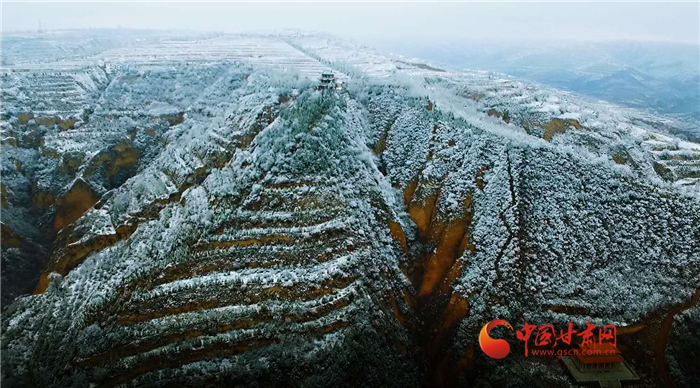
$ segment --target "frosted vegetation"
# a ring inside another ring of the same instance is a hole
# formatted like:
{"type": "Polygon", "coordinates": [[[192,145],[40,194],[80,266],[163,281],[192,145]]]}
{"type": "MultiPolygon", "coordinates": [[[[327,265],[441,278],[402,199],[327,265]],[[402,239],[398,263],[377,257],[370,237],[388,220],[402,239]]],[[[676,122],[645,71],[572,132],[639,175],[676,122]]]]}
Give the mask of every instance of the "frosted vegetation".
{"type": "MultiPolygon", "coordinates": [[[[405,61],[323,35],[213,36],[177,39],[154,35],[122,48],[103,47],[87,56],[62,57],[55,62],[5,60],[2,77],[3,287],[20,273],[26,283],[33,276],[27,259],[48,263],[33,296],[3,295],[2,343],[3,381],[8,386],[84,387],[242,384],[254,380],[261,386],[335,386],[359,379],[358,384],[404,386],[497,380],[503,373],[474,349],[478,331],[490,319],[554,324],[613,323],[622,329],[650,323],[688,301],[698,288],[700,269],[700,145],[674,138],[667,129],[677,124],[673,119],[650,115],[504,77],[442,69],[414,61],[405,61]],[[316,91],[318,74],[332,70],[343,83],[340,90],[316,91]],[[38,76],[75,66],[53,85],[38,76]],[[21,239],[14,246],[4,243],[10,231],[21,239]]],[[[568,386],[557,363],[523,360],[515,375],[526,381],[541,374],[558,386],[568,386]]],[[[653,350],[656,337],[631,334],[630,338],[653,350]]],[[[684,376],[692,366],[674,358],[673,372],[684,376]]],[[[641,365],[640,375],[654,380],[653,368],[641,365]]],[[[697,308],[678,318],[697,322],[697,308]]],[[[17,284],[15,294],[28,292],[17,284]]]]}
{"type": "MultiPolygon", "coordinates": [[[[391,45],[391,49],[406,55],[433,60],[465,68],[502,72],[521,79],[525,79],[605,100],[625,106],[670,114],[679,119],[697,123],[700,118],[700,90],[697,86],[700,81],[700,46],[691,44],[679,44],[667,42],[644,42],[624,41],[592,44],[588,42],[511,44],[491,42],[480,44],[474,42],[453,40],[447,38],[425,44],[410,40],[391,45]]],[[[679,131],[678,134],[697,142],[700,138],[697,131],[679,131]]]]}

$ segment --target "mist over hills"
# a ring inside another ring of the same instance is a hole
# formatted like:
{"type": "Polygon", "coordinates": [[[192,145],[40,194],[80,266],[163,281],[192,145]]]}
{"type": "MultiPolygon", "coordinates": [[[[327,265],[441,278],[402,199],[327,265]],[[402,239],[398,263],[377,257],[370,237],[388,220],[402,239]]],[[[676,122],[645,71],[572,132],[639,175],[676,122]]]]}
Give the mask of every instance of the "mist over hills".
{"type": "MultiPolygon", "coordinates": [[[[502,72],[520,78],[567,90],[631,107],[651,110],[664,114],[669,114],[695,121],[700,120],[700,46],[688,44],[628,42],[572,43],[567,44],[535,43],[517,45],[496,43],[484,44],[461,42],[431,42],[431,44],[386,44],[382,47],[398,53],[465,68],[502,72]]],[[[698,140],[698,133],[689,133],[693,139],[698,140]]]]}

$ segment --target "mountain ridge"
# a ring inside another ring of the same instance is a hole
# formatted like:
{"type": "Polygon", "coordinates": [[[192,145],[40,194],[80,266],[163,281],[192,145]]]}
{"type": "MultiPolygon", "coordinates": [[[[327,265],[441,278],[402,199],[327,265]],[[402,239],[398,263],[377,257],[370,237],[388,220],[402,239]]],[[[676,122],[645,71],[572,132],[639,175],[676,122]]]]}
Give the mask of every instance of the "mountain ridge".
{"type": "MultiPolygon", "coordinates": [[[[11,386],[217,386],[231,383],[267,386],[373,385],[443,386],[471,383],[483,386],[511,386],[540,377],[543,385],[572,386],[555,361],[510,358],[498,365],[475,349],[478,331],[488,319],[505,319],[517,325],[526,322],[616,324],[626,333],[619,338],[647,387],[653,383],[671,356],[673,373],[690,376],[677,345],[650,358],[646,351],[666,342],[670,330],[685,330],[661,324],[686,310],[692,317],[700,267],[700,207],[692,178],[680,175],[677,157],[696,159],[695,144],[674,139],[656,130],[674,121],[580,101],[569,95],[479,73],[460,74],[388,61],[375,52],[353,51],[350,44],[310,35],[285,37],[293,46],[276,37],[215,37],[206,44],[155,43],[164,50],[160,59],[147,56],[151,46],[132,51],[126,65],[112,67],[103,93],[85,120],[63,132],[58,124],[20,123],[24,99],[3,114],[3,171],[22,176],[13,160],[55,152],[43,174],[65,174],[59,193],[81,180],[99,195],[78,218],[59,229],[35,295],[18,298],[2,311],[3,380],[11,386]],[[313,77],[331,67],[343,82],[341,91],[318,91],[313,77]],[[78,149],[92,156],[76,169],[62,170],[78,149]],[[138,154],[134,167],[127,147],[113,155],[102,150],[126,141],[138,154]],[[35,148],[21,136],[32,131],[44,134],[43,144],[35,148]],[[109,171],[126,174],[117,187],[110,187],[109,171]],[[209,49],[217,60],[194,62],[194,58],[209,49]],[[267,50],[257,58],[246,50],[264,44],[267,50]],[[18,146],[6,145],[9,137],[19,139],[18,146]],[[112,137],[98,137],[108,127],[112,137]],[[283,69],[299,65],[298,73],[283,69]]],[[[8,202],[3,208],[3,225],[25,206],[17,195],[32,177],[8,183],[8,202]]],[[[512,343],[514,356],[522,351],[520,343],[512,343]]],[[[48,201],[54,212],[63,208],[48,201]]],[[[40,217],[51,220],[51,209],[40,217]]]]}

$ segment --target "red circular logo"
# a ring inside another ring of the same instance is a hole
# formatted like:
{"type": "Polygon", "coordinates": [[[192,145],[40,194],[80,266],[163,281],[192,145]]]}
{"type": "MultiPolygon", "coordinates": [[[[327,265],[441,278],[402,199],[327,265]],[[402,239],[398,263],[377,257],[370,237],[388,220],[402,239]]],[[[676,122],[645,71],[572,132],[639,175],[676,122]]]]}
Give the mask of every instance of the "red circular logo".
{"type": "Polygon", "coordinates": [[[491,329],[502,324],[512,331],[514,331],[512,327],[507,321],[501,320],[495,320],[486,324],[482,329],[479,336],[479,343],[484,353],[490,357],[497,359],[501,359],[507,356],[510,351],[510,347],[507,341],[500,339],[494,339],[489,336],[491,329]]]}

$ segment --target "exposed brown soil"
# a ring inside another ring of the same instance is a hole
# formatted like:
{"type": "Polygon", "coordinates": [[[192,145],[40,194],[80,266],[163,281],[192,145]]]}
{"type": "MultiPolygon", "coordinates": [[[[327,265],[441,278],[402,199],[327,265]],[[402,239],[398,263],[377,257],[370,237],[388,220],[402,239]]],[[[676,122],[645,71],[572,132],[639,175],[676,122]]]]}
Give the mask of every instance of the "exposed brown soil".
{"type": "Polygon", "coordinates": [[[31,113],[19,113],[17,116],[19,124],[23,125],[27,125],[29,120],[33,119],[34,117],[35,116],[31,113]]]}
{"type": "Polygon", "coordinates": [[[58,231],[67,225],[71,224],[79,218],[96,203],[99,199],[98,195],[94,191],[84,180],[78,178],[67,193],[57,201],[58,210],[56,213],[54,221],[54,230],[58,231]]]}
{"type": "Polygon", "coordinates": [[[279,228],[306,227],[318,226],[335,218],[335,215],[331,214],[317,218],[299,219],[293,218],[285,219],[263,220],[253,220],[244,218],[242,219],[232,217],[220,224],[211,234],[222,234],[228,230],[235,230],[239,231],[251,229],[272,228],[274,227],[279,228]]]}
{"type": "Polygon", "coordinates": [[[277,285],[262,287],[250,286],[244,290],[236,290],[219,288],[208,290],[206,295],[199,294],[195,291],[186,290],[168,296],[158,297],[142,302],[129,304],[128,313],[117,314],[117,323],[121,325],[130,325],[158,318],[196,311],[207,310],[235,304],[250,304],[272,299],[290,301],[307,301],[320,298],[347,287],[354,281],[349,278],[330,278],[315,286],[310,286],[302,289],[297,285],[285,286],[277,285]],[[173,295],[178,295],[182,298],[177,301],[173,301],[173,295]]]}
{"type": "Polygon", "coordinates": [[[79,244],[73,244],[81,238],[73,234],[73,231],[67,228],[61,230],[55,243],[59,248],[54,251],[53,256],[46,269],[42,274],[34,291],[35,294],[43,293],[49,285],[48,275],[53,272],[64,275],[81,263],[90,254],[101,250],[121,240],[128,238],[137,228],[140,223],[156,218],[160,211],[168,204],[180,201],[182,193],[194,184],[203,180],[206,175],[204,169],[197,169],[178,190],[167,198],[157,200],[145,206],[143,211],[131,217],[123,224],[117,227],[115,234],[96,236],[79,244]]]}
{"type": "Polygon", "coordinates": [[[352,299],[347,298],[340,298],[331,302],[320,305],[312,312],[301,314],[290,312],[277,316],[270,312],[262,312],[243,317],[235,321],[222,324],[213,329],[199,330],[187,330],[150,337],[144,340],[134,342],[130,342],[84,359],[78,362],[78,367],[89,367],[102,365],[105,361],[112,361],[122,358],[144,353],[169,344],[197,337],[236,330],[251,328],[263,323],[268,323],[273,321],[303,323],[318,319],[349,305],[352,299]]]}
{"type": "Polygon", "coordinates": [[[8,193],[6,188],[4,184],[0,183],[0,206],[4,206],[3,207],[8,205],[8,193]]]}
{"type": "Polygon", "coordinates": [[[37,208],[49,208],[55,204],[56,200],[53,194],[49,192],[39,189],[34,185],[31,190],[30,198],[32,207],[37,208]]]}
{"type": "Polygon", "coordinates": [[[422,194],[423,200],[411,200],[407,211],[416,225],[418,231],[419,237],[423,239],[427,238],[430,231],[430,228],[434,213],[436,209],[436,204],[440,194],[439,190],[434,190],[429,193],[423,193],[425,185],[423,185],[418,187],[417,194],[422,194]]]}
{"type": "Polygon", "coordinates": [[[479,190],[483,190],[485,186],[484,177],[485,173],[489,170],[489,166],[481,166],[477,171],[477,173],[474,181],[476,186],[479,190]]]}
{"type": "Polygon", "coordinates": [[[491,117],[495,117],[503,120],[504,122],[509,123],[510,121],[510,117],[497,110],[492,108],[487,111],[487,115],[491,117]]]}
{"type": "Polygon", "coordinates": [[[184,112],[180,112],[182,113],[161,115],[160,117],[165,120],[169,123],[169,126],[172,126],[180,124],[184,121],[184,112]]]}
{"type": "Polygon", "coordinates": [[[21,239],[9,226],[4,223],[0,223],[0,227],[1,231],[0,240],[4,248],[15,248],[21,246],[21,239]]]}
{"type": "Polygon", "coordinates": [[[663,179],[667,181],[672,181],[674,180],[674,176],[673,171],[668,168],[663,164],[658,162],[654,162],[653,164],[653,168],[657,175],[663,179]]]}
{"type": "Polygon", "coordinates": [[[403,190],[403,200],[404,206],[408,206],[410,204],[418,184],[419,177],[418,175],[412,179],[403,190]]]}
{"type": "Polygon", "coordinates": [[[70,176],[75,176],[75,175],[84,162],[83,155],[78,155],[64,154],[62,157],[62,163],[60,167],[60,171],[64,174],[70,176]]]}
{"type": "Polygon", "coordinates": [[[388,225],[391,235],[394,240],[398,242],[401,247],[403,252],[406,253],[408,252],[408,247],[406,237],[402,227],[398,222],[392,220],[388,220],[388,225]]]}
{"type": "Polygon", "coordinates": [[[549,141],[552,139],[555,134],[560,134],[565,133],[571,126],[579,130],[584,128],[578,121],[574,119],[569,119],[565,120],[557,118],[554,118],[548,123],[544,126],[544,132],[543,139],[549,141]]]}
{"type": "MultiPolygon", "coordinates": [[[[58,235],[57,248],[46,269],[42,274],[34,291],[35,294],[43,293],[49,285],[48,275],[53,272],[64,275],[81,263],[89,255],[112,245],[118,241],[128,238],[137,228],[140,223],[157,217],[160,211],[168,204],[180,201],[182,193],[194,184],[203,180],[208,174],[205,169],[198,169],[189,176],[178,190],[165,199],[159,199],[145,206],[140,214],[134,216],[116,228],[116,234],[98,236],[78,244],[70,244],[80,239],[70,230],[63,231],[58,235]]],[[[74,222],[98,200],[86,185],[80,184],[74,189],[72,188],[62,200],[54,224],[55,230],[61,230],[74,222]]],[[[93,159],[86,170],[88,175],[105,165],[107,178],[112,177],[125,168],[132,168],[138,160],[138,153],[129,142],[115,146],[93,159]]],[[[258,116],[257,120],[248,132],[235,138],[232,146],[248,147],[256,135],[274,120],[278,111],[268,106],[258,116]]],[[[55,202],[52,195],[41,192],[37,192],[32,194],[32,201],[38,205],[52,206],[55,202]]],[[[164,117],[172,126],[181,123],[184,119],[183,113],[170,117],[164,117]]],[[[221,167],[231,159],[232,153],[227,150],[222,160],[215,160],[216,166],[221,167]]],[[[34,115],[23,115],[19,120],[26,123],[34,115]]]]}
{"type": "Polygon", "coordinates": [[[412,305],[423,326],[415,330],[422,356],[421,361],[427,372],[426,385],[438,387],[457,385],[461,376],[467,376],[473,368],[475,356],[474,351],[464,356],[457,356],[452,353],[450,339],[459,322],[469,314],[469,304],[461,294],[452,290],[453,284],[461,275],[464,263],[459,258],[466,249],[473,253],[476,249],[470,242],[469,234],[472,218],[472,196],[467,196],[458,214],[442,214],[438,208],[441,191],[439,182],[422,182],[417,178],[410,182],[404,190],[404,201],[408,208],[408,212],[417,227],[417,234],[412,251],[418,251],[419,259],[413,258],[416,262],[412,277],[418,290],[416,300],[412,305]]]}
{"type": "Polygon", "coordinates": [[[283,235],[266,235],[260,237],[229,241],[219,241],[195,245],[192,250],[196,252],[208,250],[221,249],[239,246],[264,245],[287,243],[292,243],[296,242],[296,239],[283,235]]]}
{"type": "MultiPolygon", "coordinates": [[[[225,342],[203,348],[182,350],[178,353],[178,357],[162,356],[157,356],[150,359],[146,363],[141,363],[135,368],[130,369],[119,374],[114,375],[103,383],[99,385],[100,388],[116,386],[122,383],[134,380],[137,377],[148,372],[169,368],[173,368],[182,365],[202,360],[245,353],[279,342],[283,332],[278,332],[276,335],[256,337],[236,343],[225,342]]],[[[348,321],[335,321],[335,322],[309,330],[303,334],[309,338],[319,337],[342,329],[350,324],[348,321]]]]}
{"type": "Polygon", "coordinates": [[[16,137],[4,137],[0,140],[0,144],[4,146],[18,147],[18,142],[16,137]]]}
{"type": "MultiPolygon", "coordinates": [[[[445,278],[449,271],[454,265],[456,260],[463,252],[463,241],[466,235],[471,222],[471,212],[467,209],[464,214],[449,223],[440,234],[436,249],[429,256],[425,265],[419,292],[419,296],[424,297],[433,293],[435,289],[445,278]]],[[[468,199],[469,205],[472,199],[468,199]]],[[[439,236],[431,236],[434,238],[439,236]]]]}
{"type": "Polygon", "coordinates": [[[269,106],[265,106],[262,112],[258,115],[254,124],[245,134],[237,136],[234,140],[238,148],[248,148],[259,133],[273,122],[277,116],[277,107],[269,106]]]}
{"type": "Polygon", "coordinates": [[[116,179],[118,174],[125,172],[128,177],[136,171],[134,170],[139,158],[139,153],[130,142],[123,142],[115,145],[99,153],[90,160],[87,165],[84,172],[85,176],[91,176],[101,171],[108,182],[110,182],[110,186],[117,186],[121,184],[126,176],[120,179],[116,179]]]}
{"type": "Polygon", "coordinates": [[[64,119],[58,116],[36,116],[31,113],[19,113],[17,116],[19,124],[23,125],[27,125],[29,121],[33,119],[37,125],[52,127],[58,125],[61,131],[65,131],[71,129],[73,129],[77,120],[71,117],[64,119]]]}

